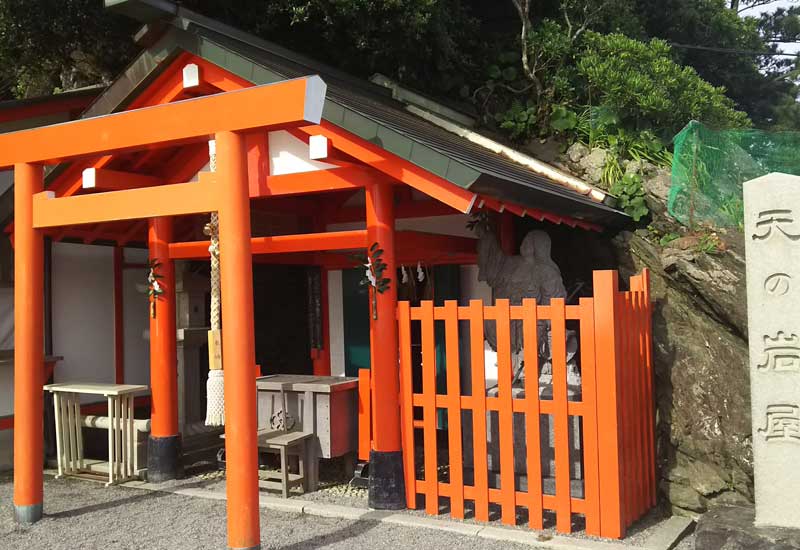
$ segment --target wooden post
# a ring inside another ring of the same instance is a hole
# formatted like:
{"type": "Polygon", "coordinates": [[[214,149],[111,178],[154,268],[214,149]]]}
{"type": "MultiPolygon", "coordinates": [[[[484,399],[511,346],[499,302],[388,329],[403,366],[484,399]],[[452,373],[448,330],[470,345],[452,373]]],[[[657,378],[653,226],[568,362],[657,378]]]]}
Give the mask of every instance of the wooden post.
{"type": "Polygon", "coordinates": [[[217,168],[217,185],[221,186],[219,205],[220,258],[223,343],[222,347],[225,388],[225,398],[227,477],[227,505],[228,547],[234,549],[260,549],[256,400],[254,324],[253,319],[253,285],[247,162],[244,138],[239,134],[231,132],[220,132],[216,134],[217,168]]]}
{"type": "Polygon", "coordinates": [[[154,298],[150,308],[150,370],[152,401],[151,408],[151,431],[148,441],[148,481],[159,482],[180,477],[181,441],[178,424],[176,320],[175,272],[174,261],[169,258],[169,244],[173,239],[173,223],[171,217],[150,218],[148,236],[150,261],[160,262],[155,272],[162,277],[157,280],[164,293],[154,298]]]}
{"type": "Polygon", "coordinates": [[[387,265],[383,276],[391,280],[388,288],[383,294],[370,289],[377,303],[375,311],[370,304],[370,337],[373,416],[376,420],[373,429],[373,447],[370,453],[369,505],[376,509],[402,509],[406,507],[401,444],[399,389],[397,304],[397,284],[395,250],[395,221],[393,188],[390,182],[386,181],[366,186],[366,220],[368,236],[368,249],[375,243],[384,251],[380,259],[387,265]]]}
{"type": "Polygon", "coordinates": [[[516,255],[518,251],[516,244],[516,234],[514,224],[514,219],[516,216],[506,210],[499,214],[498,234],[498,238],[501,249],[506,255],[516,255]]]}
{"type": "Polygon", "coordinates": [[[15,311],[14,392],[14,506],[16,520],[21,523],[32,523],[41,519],[43,510],[43,396],[44,356],[43,344],[44,288],[43,263],[44,250],[42,232],[33,228],[33,194],[43,190],[43,171],[41,166],[30,164],[16,164],[15,171],[14,205],[15,209],[14,238],[15,254],[15,311]]]}
{"type": "Polygon", "coordinates": [[[617,271],[595,271],[593,276],[594,300],[596,360],[596,379],[597,395],[603,397],[597,401],[597,424],[603,428],[598,431],[598,453],[599,487],[601,518],[600,536],[611,538],[623,538],[626,529],[623,514],[623,494],[620,464],[621,460],[620,444],[621,438],[618,413],[620,407],[619,380],[619,366],[620,362],[616,322],[617,312],[618,277],[617,271]]]}

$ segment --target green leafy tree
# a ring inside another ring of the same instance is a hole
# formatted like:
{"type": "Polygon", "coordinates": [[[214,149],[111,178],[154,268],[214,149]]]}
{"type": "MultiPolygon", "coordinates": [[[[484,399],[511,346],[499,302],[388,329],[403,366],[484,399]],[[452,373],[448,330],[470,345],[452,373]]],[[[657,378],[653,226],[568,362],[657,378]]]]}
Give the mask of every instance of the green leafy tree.
{"type": "Polygon", "coordinates": [[[135,50],[131,37],[137,25],[126,18],[115,15],[103,9],[102,2],[94,0],[1,0],[0,5],[0,95],[26,97],[49,94],[60,89],[68,89],[110,81],[130,60],[135,50]]]}
{"type": "Polygon", "coordinates": [[[475,69],[475,59],[479,50],[479,22],[471,16],[463,1],[457,0],[390,0],[378,2],[371,0],[273,0],[268,2],[249,0],[188,0],[184,4],[250,32],[343,69],[355,75],[366,76],[379,72],[427,91],[458,96],[458,92],[475,69]]]}
{"type": "Polygon", "coordinates": [[[751,124],[746,113],[736,110],[733,101],[725,95],[724,88],[713,86],[702,79],[692,67],[682,66],[672,60],[670,46],[663,41],[655,39],[645,43],[619,34],[603,35],[589,31],[584,40],[577,65],[579,75],[586,81],[586,90],[593,100],[617,113],[631,128],[655,128],[669,132],[675,132],[692,119],[699,120],[713,126],[724,127],[743,127],[751,124]]]}

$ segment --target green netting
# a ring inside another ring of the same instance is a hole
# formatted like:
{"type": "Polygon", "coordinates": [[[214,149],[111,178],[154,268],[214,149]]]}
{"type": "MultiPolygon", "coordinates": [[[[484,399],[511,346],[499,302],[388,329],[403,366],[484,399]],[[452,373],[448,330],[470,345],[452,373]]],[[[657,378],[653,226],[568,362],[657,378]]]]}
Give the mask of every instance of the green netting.
{"type": "Polygon", "coordinates": [[[800,175],[800,132],[769,132],[757,130],[713,130],[697,122],[691,122],[674,138],[674,158],[672,166],[672,181],[668,201],[668,212],[686,226],[709,225],[720,227],[741,227],[743,220],[742,185],[745,181],[774,172],[800,175]]]}

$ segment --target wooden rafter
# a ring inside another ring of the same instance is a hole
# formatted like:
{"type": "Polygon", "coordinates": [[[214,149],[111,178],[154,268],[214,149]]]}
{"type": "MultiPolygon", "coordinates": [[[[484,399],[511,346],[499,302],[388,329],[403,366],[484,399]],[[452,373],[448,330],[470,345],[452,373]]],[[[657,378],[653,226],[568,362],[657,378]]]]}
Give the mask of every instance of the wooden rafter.
{"type": "MultiPolygon", "coordinates": [[[[354,230],[323,233],[315,233],[251,238],[252,254],[286,254],[323,251],[364,249],[367,245],[366,230],[354,230]]],[[[170,243],[170,259],[200,259],[209,257],[209,241],[170,243]]]]}
{"type": "Polygon", "coordinates": [[[477,196],[473,193],[465,190],[440,177],[435,175],[392,153],[326,121],[322,121],[319,125],[305,126],[297,129],[309,135],[321,134],[328,138],[334,147],[375,168],[397,181],[404,183],[446,204],[463,213],[470,213],[477,196]]]}

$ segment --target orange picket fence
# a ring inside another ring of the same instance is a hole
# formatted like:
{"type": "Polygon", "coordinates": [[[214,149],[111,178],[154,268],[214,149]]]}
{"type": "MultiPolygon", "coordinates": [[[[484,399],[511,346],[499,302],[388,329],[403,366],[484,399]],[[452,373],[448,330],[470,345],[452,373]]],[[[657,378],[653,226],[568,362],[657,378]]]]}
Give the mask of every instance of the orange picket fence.
{"type": "MultiPolygon", "coordinates": [[[[513,525],[526,521],[532,529],[541,529],[554,513],[556,530],[569,533],[583,524],[587,534],[621,539],[629,526],[655,505],[654,412],[649,275],[646,271],[630,280],[630,291],[619,291],[616,271],[594,272],[594,297],[580,299],[578,305],[565,305],[564,299],[553,299],[547,307],[530,300],[516,306],[499,299],[490,307],[477,300],[464,307],[451,300],[438,307],[428,300],[415,307],[400,301],[398,308],[403,455],[408,508],[423,506],[432,515],[448,512],[457,519],[470,514],[479,521],[489,521],[496,513],[503,523],[513,525]],[[496,334],[497,381],[487,388],[485,330],[487,322],[496,334]],[[546,357],[552,356],[549,378],[539,375],[546,357]],[[539,354],[543,338],[549,342],[550,354],[539,354]],[[513,354],[515,337],[522,349],[513,354]]],[[[360,400],[362,457],[369,450],[369,374],[362,370],[360,400]]]]}

